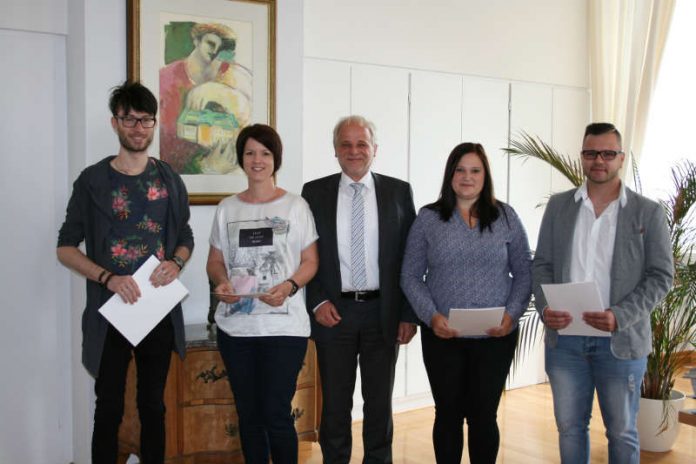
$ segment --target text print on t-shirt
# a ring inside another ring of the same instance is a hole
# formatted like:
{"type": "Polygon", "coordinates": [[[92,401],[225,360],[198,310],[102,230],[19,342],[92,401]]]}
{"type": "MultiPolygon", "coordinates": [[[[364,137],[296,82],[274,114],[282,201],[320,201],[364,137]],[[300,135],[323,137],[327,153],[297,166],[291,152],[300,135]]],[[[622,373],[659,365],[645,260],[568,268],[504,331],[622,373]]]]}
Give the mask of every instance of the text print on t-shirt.
{"type": "Polygon", "coordinates": [[[252,229],[239,229],[239,247],[273,246],[273,230],[269,227],[264,228],[252,229]]]}

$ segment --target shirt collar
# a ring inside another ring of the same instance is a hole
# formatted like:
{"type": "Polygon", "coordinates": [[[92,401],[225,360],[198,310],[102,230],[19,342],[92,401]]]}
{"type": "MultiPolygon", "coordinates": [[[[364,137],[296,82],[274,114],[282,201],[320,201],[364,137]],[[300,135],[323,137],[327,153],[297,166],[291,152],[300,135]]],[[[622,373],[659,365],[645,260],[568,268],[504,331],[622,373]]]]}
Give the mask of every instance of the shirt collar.
{"type": "MultiPolygon", "coordinates": [[[[363,184],[368,191],[374,190],[374,180],[370,170],[363,177],[356,182],[363,184]]],[[[339,186],[342,189],[350,189],[350,184],[354,183],[355,181],[344,173],[342,171],[339,186]]]]}
{"type": "MultiPolygon", "coordinates": [[[[585,180],[581,186],[575,191],[574,198],[575,202],[588,200],[589,198],[587,187],[587,181],[585,180]]],[[[625,207],[627,200],[626,189],[625,185],[622,181],[620,185],[619,202],[621,207],[625,207]]]]}

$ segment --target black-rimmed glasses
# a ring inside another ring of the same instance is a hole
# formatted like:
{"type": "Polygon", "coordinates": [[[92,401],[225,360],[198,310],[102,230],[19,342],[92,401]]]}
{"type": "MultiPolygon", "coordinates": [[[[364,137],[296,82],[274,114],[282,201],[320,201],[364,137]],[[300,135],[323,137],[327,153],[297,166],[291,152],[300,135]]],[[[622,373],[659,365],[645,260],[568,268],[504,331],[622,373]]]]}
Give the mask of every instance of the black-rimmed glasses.
{"type": "Polygon", "coordinates": [[[608,150],[582,150],[581,153],[582,157],[586,160],[595,160],[599,156],[606,161],[611,161],[615,159],[617,155],[623,153],[622,151],[608,150]]]}
{"type": "Polygon", "coordinates": [[[119,120],[120,120],[123,126],[127,128],[135,128],[139,121],[143,128],[153,128],[156,123],[156,118],[150,117],[137,118],[129,116],[114,116],[119,120]]]}

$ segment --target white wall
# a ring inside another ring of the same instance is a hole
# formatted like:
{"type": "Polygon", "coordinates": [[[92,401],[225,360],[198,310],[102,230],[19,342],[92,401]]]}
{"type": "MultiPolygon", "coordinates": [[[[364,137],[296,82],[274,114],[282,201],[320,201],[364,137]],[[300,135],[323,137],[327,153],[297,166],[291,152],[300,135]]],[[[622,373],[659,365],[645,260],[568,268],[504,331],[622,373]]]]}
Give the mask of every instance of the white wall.
{"type": "Polygon", "coordinates": [[[305,0],[305,56],[343,61],[422,69],[583,87],[587,87],[586,0],[437,0],[351,0],[305,0]]]}
{"type": "Polygon", "coordinates": [[[21,30],[31,32],[40,32],[63,35],[67,34],[67,0],[3,0],[0,4],[0,29],[21,30]]]}
{"type": "Polygon", "coordinates": [[[0,7],[0,61],[3,65],[3,91],[0,96],[3,115],[0,127],[0,149],[3,159],[0,181],[4,193],[0,199],[0,213],[4,219],[4,226],[0,231],[4,265],[0,270],[0,292],[4,296],[3,323],[0,327],[0,369],[3,378],[0,386],[0,462],[37,464],[68,463],[72,458],[72,413],[70,366],[71,336],[67,306],[69,299],[68,278],[54,259],[57,230],[63,216],[67,177],[65,17],[56,10],[65,9],[65,1],[5,2],[0,7]],[[30,15],[30,7],[41,6],[46,14],[30,15]]]}

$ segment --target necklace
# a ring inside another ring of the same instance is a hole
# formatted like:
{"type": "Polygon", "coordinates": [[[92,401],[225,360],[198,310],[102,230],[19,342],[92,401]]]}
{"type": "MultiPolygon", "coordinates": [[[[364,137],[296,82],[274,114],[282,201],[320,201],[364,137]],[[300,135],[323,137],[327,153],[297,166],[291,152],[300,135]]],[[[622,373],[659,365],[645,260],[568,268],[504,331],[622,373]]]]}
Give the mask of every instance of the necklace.
{"type": "Polygon", "coordinates": [[[132,168],[122,167],[118,161],[120,161],[118,157],[112,160],[110,164],[116,171],[123,174],[132,176],[141,174],[145,170],[145,166],[132,168]]]}

